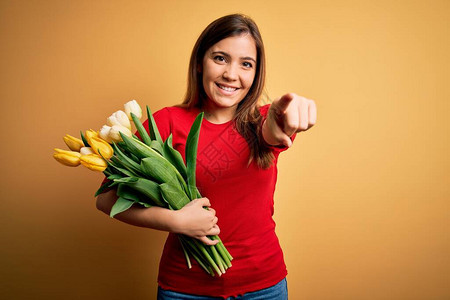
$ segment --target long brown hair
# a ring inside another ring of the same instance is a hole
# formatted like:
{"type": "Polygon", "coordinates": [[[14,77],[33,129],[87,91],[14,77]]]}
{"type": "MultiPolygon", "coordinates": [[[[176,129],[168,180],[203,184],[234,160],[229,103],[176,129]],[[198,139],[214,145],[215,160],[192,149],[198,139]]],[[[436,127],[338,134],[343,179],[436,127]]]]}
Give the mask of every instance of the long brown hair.
{"type": "Polygon", "coordinates": [[[236,129],[244,138],[247,142],[250,149],[249,165],[254,159],[258,166],[265,169],[270,167],[273,161],[274,157],[273,153],[264,141],[261,134],[262,118],[258,108],[258,101],[264,89],[265,77],[265,54],[263,42],[258,28],[255,22],[247,16],[240,14],[232,14],[220,18],[214,21],[206,27],[199,37],[192,51],[189,67],[188,76],[188,84],[187,91],[182,106],[190,108],[195,107],[201,108],[207,99],[202,82],[202,75],[201,68],[204,56],[207,50],[215,44],[224,39],[233,36],[238,36],[245,33],[250,34],[254,40],[257,51],[257,60],[255,76],[253,83],[247,94],[239,104],[234,119],[234,125],[236,129]]]}

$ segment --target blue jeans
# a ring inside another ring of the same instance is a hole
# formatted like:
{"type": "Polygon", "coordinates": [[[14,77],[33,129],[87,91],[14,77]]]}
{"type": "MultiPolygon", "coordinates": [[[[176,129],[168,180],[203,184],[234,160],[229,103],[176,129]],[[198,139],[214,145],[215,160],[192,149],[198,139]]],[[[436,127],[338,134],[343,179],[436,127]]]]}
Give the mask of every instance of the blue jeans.
{"type": "MultiPolygon", "coordinates": [[[[285,278],[275,285],[264,289],[252,292],[246,293],[237,297],[230,297],[225,300],[288,300],[287,282],[285,278]]],[[[158,286],[158,291],[157,300],[217,300],[222,298],[203,296],[181,293],[163,289],[158,286]]]]}

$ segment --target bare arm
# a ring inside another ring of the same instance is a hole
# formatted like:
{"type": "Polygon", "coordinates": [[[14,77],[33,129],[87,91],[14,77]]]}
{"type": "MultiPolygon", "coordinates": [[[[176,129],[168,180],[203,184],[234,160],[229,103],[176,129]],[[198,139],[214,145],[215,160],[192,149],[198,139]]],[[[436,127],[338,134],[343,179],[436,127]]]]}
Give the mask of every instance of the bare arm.
{"type": "MultiPolygon", "coordinates": [[[[213,245],[219,242],[208,239],[206,235],[216,235],[221,232],[217,224],[218,219],[215,215],[215,209],[204,210],[203,206],[209,207],[210,205],[208,198],[201,198],[192,201],[180,210],[171,210],[155,206],[145,208],[134,206],[127,210],[114,216],[114,218],[123,222],[131,225],[187,235],[198,239],[209,245],[213,245]]],[[[109,215],[112,207],[117,199],[115,189],[98,195],[96,205],[99,210],[109,215]]]]}

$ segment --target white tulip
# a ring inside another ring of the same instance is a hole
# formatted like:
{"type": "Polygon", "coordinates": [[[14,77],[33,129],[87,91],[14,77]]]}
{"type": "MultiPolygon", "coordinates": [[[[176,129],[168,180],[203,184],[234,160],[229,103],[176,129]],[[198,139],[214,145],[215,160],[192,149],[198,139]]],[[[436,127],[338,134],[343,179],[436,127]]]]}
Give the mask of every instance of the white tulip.
{"type": "Polygon", "coordinates": [[[121,132],[125,135],[129,137],[133,136],[132,135],[131,131],[127,128],[123,126],[119,125],[115,125],[113,126],[112,126],[110,131],[109,132],[109,136],[114,142],[118,142],[122,140],[122,139],[119,132],[121,132]]]}
{"type": "Polygon", "coordinates": [[[129,119],[130,120],[132,120],[131,114],[130,114],[131,112],[136,115],[139,119],[142,117],[142,110],[136,100],[132,100],[124,104],[124,106],[125,112],[129,119]]]}
{"type": "Polygon", "coordinates": [[[91,147],[82,147],[80,150],[80,154],[83,155],[93,154],[94,153],[91,147]]]}
{"type": "Polygon", "coordinates": [[[111,116],[107,118],[107,125],[111,126],[118,125],[131,129],[131,124],[126,113],[120,110],[111,115],[111,116]]]}
{"type": "Polygon", "coordinates": [[[110,134],[111,126],[105,125],[100,129],[99,134],[100,138],[101,138],[107,142],[111,144],[112,142],[112,140],[110,136],[109,136],[110,134]]]}

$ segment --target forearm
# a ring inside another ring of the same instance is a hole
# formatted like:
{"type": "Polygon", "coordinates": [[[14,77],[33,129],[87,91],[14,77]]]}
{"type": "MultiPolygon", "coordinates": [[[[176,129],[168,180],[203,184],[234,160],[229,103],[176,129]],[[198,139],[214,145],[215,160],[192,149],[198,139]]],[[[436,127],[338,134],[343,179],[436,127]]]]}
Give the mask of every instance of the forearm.
{"type": "MultiPolygon", "coordinates": [[[[133,206],[125,211],[114,216],[114,218],[125,223],[136,226],[171,232],[175,232],[179,231],[177,224],[177,219],[176,212],[165,208],[154,206],[148,208],[144,208],[136,206],[133,206]]],[[[97,198],[97,209],[109,215],[111,209],[117,198],[115,190],[111,190],[99,195],[97,198]]]]}
{"type": "MultiPolygon", "coordinates": [[[[133,206],[125,211],[115,215],[114,218],[118,220],[131,225],[186,235],[196,238],[208,245],[215,245],[219,240],[212,240],[206,237],[212,235],[217,235],[221,232],[217,225],[218,219],[215,215],[215,210],[211,208],[208,210],[202,208],[211,206],[209,200],[205,198],[195,199],[179,210],[172,210],[160,207],[154,206],[147,208],[133,206]]],[[[117,199],[116,190],[111,190],[102,194],[97,197],[97,208],[101,211],[109,215],[112,208],[117,199]]]]}

